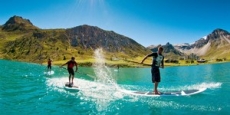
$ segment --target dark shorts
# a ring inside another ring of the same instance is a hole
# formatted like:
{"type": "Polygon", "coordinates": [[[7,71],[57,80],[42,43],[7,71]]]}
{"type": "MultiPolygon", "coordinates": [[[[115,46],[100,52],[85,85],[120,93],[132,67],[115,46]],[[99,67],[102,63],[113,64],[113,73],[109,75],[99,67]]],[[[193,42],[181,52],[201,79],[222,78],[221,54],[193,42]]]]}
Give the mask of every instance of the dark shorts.
{"type": "Polygon", "coordinates": [[[69,74],[74,76],[74,72],[73,68],[68,68],[68,70],[69,74]]]}
{"type": "Polygon", "coordinates": [[[152,66],[151,72],[152,76],[152,81],[153,83],[157,82],[161,82],[159,81],[161,80],[159,67],[155,66],[152,66]]]}
{"type": "Polygon", "coordinates": [[[47,68],[50,69],[51,69],[51,65],[48,65],[47,68]]]}

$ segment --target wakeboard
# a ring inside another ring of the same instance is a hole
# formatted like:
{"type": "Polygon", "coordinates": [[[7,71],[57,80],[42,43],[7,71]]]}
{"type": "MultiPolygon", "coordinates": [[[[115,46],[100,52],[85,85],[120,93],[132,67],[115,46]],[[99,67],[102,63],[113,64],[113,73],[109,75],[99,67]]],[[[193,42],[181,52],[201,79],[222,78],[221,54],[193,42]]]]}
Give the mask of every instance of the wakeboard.
{"type": "Polygon", "coordinates": [[[79,87],[73,84],[69,84],[69,82],[67,82],[64,87],[65,89],[70,90],[79,91],[80,90],[79,87]]]}
{"type": "Polygon", "coordinates": [[[206,90],[206,88],[201,88],[199,89],[192,89],[184,90],[176,91],[172,91],[160,92],[160,96],[159,94],[155,94],[154,92],[146,91],[127,91],[127,90],[123,92],[133,95],[142,96],[147,96],[151,97],[152,95],[152,97],[167,96],[188,96],[198,94],[206,90]]]}
{"type": "Polygon", "coordinates": [[[54,73],[54,71],[47,71],[49,72],[44,72],[44,74],[49,75],[53,75],[54,73]]]}

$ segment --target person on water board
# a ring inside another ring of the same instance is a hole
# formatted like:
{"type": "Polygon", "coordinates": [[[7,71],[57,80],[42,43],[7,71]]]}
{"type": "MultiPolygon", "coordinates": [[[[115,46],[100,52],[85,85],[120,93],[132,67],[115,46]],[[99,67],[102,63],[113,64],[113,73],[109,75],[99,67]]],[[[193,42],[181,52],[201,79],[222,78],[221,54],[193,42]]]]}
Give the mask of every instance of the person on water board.
{"type": "Polygon", "coordinates": [[[47,70],[50,71],[51,71],[52,67],[52,61],[49,57],[47,64],[49,64],[47,66],[47,70]]]}
{"type": "Polygon", "coordinates": [[[72,57],[71,60],[70,60],[64,64],[59,67],[61,67],[65,65],[67,65],[67,69],[69,73],[69,86],[73,86],[74,83],[73,83],[75,71],[74,73],[74,65],[76,68],[76,72],[78,70],[78,66],[77,62],[76,62],[74,57],[72,57]]]}
{"type": "Polygon", "coordinates": [[[152,80],[152,81],[154,84],[154,88],[153,93],[157,95],[160,95],[160,93],[157,88],[158,88],[158,85],[161,80],[160,72],[159,68],[162,67],[160,68],[164,68],[164,56],[162,55],[163,49],[163,48],[164,47],[160,46],[159,45],[158,50],[157,52],[154,52],[145,56],[142,61],[141,63],[142,65],[144,61],[149,57],[153,57],[151,68],[152,80]]]}

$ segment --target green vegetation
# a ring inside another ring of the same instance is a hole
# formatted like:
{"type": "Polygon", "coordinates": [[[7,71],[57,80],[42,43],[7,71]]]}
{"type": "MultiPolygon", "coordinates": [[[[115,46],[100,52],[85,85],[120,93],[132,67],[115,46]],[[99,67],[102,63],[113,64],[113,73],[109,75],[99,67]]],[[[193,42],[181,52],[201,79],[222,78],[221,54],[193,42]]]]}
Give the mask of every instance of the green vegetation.
{"type": "Polygon", "coordinates": [[[103,48],[104,50],[106,62],[109,66],[119,65],[124,66],[134,66],[133,62],[128,62],[127,59],[134,59],[139,56],[145,54],[150,51],[139,44],[133,40],[124,36],[111,31],[106,31],[96,27],[85,25],[69,29],[40,29],[35,26],[28,20],[18,16],[13,16],[2,26],[0,26],[0,40],[1,38],[0,47],[0,58],[4,59],[13,60],[23,61],[37,63],[46,63],[47,59],[50,58],[53,60],[54,64],[58,65],[64,63],[72,57],[74,56],[80,65],[91,66],[95,61],[93,56],[95,48],[103,48]]]}
{"type": "MultiPolygon", "coordinates": [[[[23,61],[30,62],[41,63],[46,64],[47,59],[49,58],[53,59],[54,63],[54,64],[59,65],[64,63],[72,57],[72,56],[76,57],[77,62],[81,65],[84,66],[91,66],[95,61],[94,56],[93,58],[94,53],[94,49],[85,49],[81,47],[77,47],[71,46],[67,36],[64,29],[55,30],[51,29],[47,30],[25,31],[17,31],[11,32],[3,31],[1,27],[0,32],[0,36],[2,41],[0,43],[0,57],[4,59],[23,61]]],[[[138,52],[136,50],[135,52],[128,48],[126,49],[131,53],[127,55],[123,52],[105,52],[105,56],[106,62],[107,65],[112,66],[120,65],[121,67],[140,66],[140,64],[136,64],[128,61],[126,61],[130,59],[135,60],[136,57],[138,52]]]]}

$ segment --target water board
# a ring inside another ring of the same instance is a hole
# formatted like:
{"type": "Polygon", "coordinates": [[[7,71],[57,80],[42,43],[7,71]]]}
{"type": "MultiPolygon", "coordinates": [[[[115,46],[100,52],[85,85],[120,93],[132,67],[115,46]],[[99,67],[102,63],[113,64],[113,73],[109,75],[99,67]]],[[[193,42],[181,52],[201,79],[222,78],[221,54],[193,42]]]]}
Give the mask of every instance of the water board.
{"type": "Polygon", "coordinates": [[[71,85],[70,87],[69,82],[67,82],[64,87],[64,88],[68,90],[79,91],[80,90],[78,86],[74,85],[71,85]]]}
{"type": "Polygon", "coordinates": [[[47,71],[49,72],[44,72],[44,74],[49,75],[53,75],[54,73],[54,71],[47,71]]]}
{"type": "Polygon", "coordinates": [[[153,92],[145,91],[123,91],[124,92],[132,95],[143,96],[150,96],[154,97],[165,96],[188,96],[197,94],[202,92],[206,90],[206,88],[201,88],[199,89],[193,89],[185,90],[177,91],[173,91],[161,92],[161,94],[159,95],[154,94],[153,92]]]}

